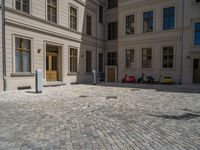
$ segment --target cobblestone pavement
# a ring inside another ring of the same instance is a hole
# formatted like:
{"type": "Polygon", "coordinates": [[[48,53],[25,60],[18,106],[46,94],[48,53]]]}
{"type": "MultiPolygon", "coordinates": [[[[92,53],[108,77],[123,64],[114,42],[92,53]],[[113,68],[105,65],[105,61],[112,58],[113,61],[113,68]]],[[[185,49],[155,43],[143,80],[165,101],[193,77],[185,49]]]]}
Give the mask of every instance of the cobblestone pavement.
{"type": "Polygon", "coordinates": [[[81,85],[74,85],[70,86],[66,86],[49,88],[45,88],[43,94],[36,94],[30,91],[11,91],[0,93],[0,149],[5,150],[16,150],[21,149],[23,150],[32,149],[36,150],[43,149],[92,150],[100,149],[105,150],[133,150],[131,149],[140,150],[200,150],[200,93],[196,93],[199,89],[175,86],[150,86],[144,85],[140,87],[139,85],[127,88],[119,87],[81,85]]]}

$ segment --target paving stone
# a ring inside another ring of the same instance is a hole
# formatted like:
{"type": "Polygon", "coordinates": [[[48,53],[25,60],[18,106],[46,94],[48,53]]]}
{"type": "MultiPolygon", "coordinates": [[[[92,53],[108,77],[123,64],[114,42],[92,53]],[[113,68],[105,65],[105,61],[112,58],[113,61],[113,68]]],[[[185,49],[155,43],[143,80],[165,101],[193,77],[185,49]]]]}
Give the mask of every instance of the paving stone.
{"type": "Polygon", "coordinates": [[[50,149],[55,150],[59,149],[76,150],[113,150],[133,150],[183,150],[187,149],[191,150],[200,149],[200,95],[200,87],[196,86],[187,86],[143,85],[134,85],[130,84],[128,85],[104,84],[99,86],[83,85],[74,85],[59,87],[45,88],[42,94],[35,94],[30,91],[10,91],[0,93],[0,150],[11,149],[15,150],[22,149],[50,149]]]}

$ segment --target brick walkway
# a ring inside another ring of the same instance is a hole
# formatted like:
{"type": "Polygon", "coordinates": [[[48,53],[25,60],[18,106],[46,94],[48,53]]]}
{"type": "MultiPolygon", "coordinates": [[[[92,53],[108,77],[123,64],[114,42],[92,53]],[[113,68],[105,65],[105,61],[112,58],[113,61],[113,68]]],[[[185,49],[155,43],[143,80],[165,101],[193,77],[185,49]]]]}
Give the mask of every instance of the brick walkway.
{"type": "Polygon", "coordinates": [[[187,87],[167,86],[155,86],[137,85],[127,88],[120,87],[77,85],[68,86],[49,88],[45,88],[44,93],[38,95],[30,91],[11,91],[0,94],[0,149],[4,150],[13,149],[39,149],[47,149],[88,150],[92,149],[113,150],[127,150],[131,149],[140,150],[194,150],[200,150],[200,94],[196,93],[199,89],[187,87]]]}

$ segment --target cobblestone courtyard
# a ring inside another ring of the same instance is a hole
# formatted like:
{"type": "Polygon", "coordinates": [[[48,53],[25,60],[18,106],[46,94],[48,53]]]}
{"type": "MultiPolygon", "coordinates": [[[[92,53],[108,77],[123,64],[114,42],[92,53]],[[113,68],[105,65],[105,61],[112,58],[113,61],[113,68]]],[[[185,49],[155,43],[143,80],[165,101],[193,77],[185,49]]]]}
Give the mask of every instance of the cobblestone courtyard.
{"type": "Polygon", "coordinates": [[[127,150],[177,150],[175,149],[184,150],[200,150],[200,96],[199,89],[194,89],[189,87],[169,86],[158,86],[152,87],[148,85],[136,85],[128,88],[119,87],[80,85],[73,85],[71,86],[63,86],[59,87],[45,88],[43,94],[36,94],[31,91],[10,91],[0,94],[0,149],[4,150],[21,149],[46,149],[89,150],[94,149],[111,150],[127,150]]]}

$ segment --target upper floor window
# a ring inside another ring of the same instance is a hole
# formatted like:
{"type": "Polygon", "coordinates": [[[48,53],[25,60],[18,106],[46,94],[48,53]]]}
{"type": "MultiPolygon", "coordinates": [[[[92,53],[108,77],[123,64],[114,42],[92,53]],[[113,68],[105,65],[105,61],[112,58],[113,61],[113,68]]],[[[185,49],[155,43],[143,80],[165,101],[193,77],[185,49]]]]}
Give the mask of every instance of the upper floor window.
{"type": "Polygon", "coordinates": [[[195,45],[200,45],[200,23],[195,23],[195,45]]]}
{"type": "Polygon", "coordinates": [[[152,32],[153,30],[153,11],[148,11],[150,12],[144,12],[143,15],[143,31],[144,33],[148,32],[152,32]]]}
{"type": "Polygon", "coordinates": [[[71,6],[70,9],[70,28],[76,30],[77,30],[77,9],[71,6]]]}
{"type": "Polygon", "coordinates": [[[130,16],[126,16],[126,32],[127,36],[129,34],[134,34],[134,25],[135,19],[134,15],[128,15],[130,16]]]}
{"type": "Polygon", "coordinates": [[[130,49],[126,50],[126,68],[133,68],[134,66],[134,49],[130,49]]]}
{"type": "Polygon", "coordinates": [[[15,7],[16,9],[22,11],[20,12],[24,12],[28,14],[30,13],[30,0],[15,0],[15,7]]]}
{"type": "Polygon", "coordinates": [[[173,68],[174,53],[174,47],[172,46],[168,47],[163,47],[163,68],[173,68]]]}
{"type": "Polygon", "coordinates": [[[108,4],[108,9],[116,8],[118,5],[118,0],[107,0],[108,4]]]}
{"type": "Polygon", "coordinates": [[[92,34],[92,17],[88,15],[87,15],[86,19],[87,17],[86,22],[86,26],[87,34],[90,35],[92,34]]]}
{"type": "Polygon", "coordinates": [[[117,38],[117,22],[111,22],[113,23],[108,23],[108,40],[116,40],[117,38]]]}
{"type": "Polygon", "coordinates": [[[25,72],[27,73],[28,71],[30,74],[31,70],[31,40],[20,38],[16,37],[15,40],[15,70],[17,73],[22,72],[20,73],[25,72]]]}
{"type": "Polygon", "coordinates": [[[143,48],[142,51],[142,68],[151,68],[152,66],[152,49],[150,48],[143,48]]]}
{"type": "Polygon", "coordinates": [[[175,7],[167,7],[169,8],[164,8],[163,11],[163,29],[166,30],[170,29],[174,29],[175,25],[175,7]]]}
{"type": "Polygon", "coordinates": [[[102,23],[103,23],[104,17],[104,13],[103,6],[99,5],[99,22],[102,23]]]}
{"type": "Polygon", "coordinates": [[[47,6],[48,16],[48,21],[55,22],[53,23],[57,23],[57,1],[55,0],[48,0],[47,6]]]}

